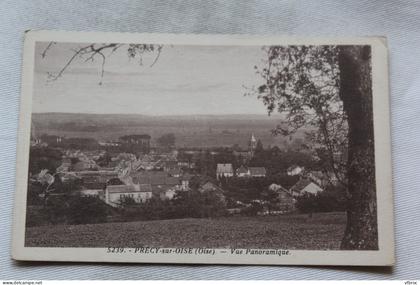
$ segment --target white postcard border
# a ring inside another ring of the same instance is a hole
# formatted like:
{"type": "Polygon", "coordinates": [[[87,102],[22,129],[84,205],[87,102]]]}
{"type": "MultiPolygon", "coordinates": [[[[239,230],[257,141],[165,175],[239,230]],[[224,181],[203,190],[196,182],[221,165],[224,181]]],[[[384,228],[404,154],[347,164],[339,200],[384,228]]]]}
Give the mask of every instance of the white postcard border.
{"type": "Polygon", "coordinates": [[[388,66],[386,39],[382,37],[336,38],[306,38],[283,36],[223,35],[148,34],[81,32],[44,31],[27,31],[25,38],[23,58],[19,124],[17,151],[16,184],[12,253],[12,258],[18,260],[44,261],[127,262],[162,263],[195,263],[218,264],[261,264],[318,265],[375,265],[388,266],[394,264],[394,238],[392,182],[389,105],[388,66]],[[281,256],[275,255],[239,255],[220,253],[221,249],[215,249],[215,255],[166,254],[136,254],[128,252],[119,254],[106,253],[106,248],[54,248],[24,247],[25,231],[25,223],[28,165],[32,103],[32,91],[34,76],[34,57],[35,43],[41,41],[74,42],[86,43],[93,42],[144,43],[186,45],[289,45],[309,44],[318,45],[372,45],[372,77],[374,120],[375,150],[375,165],[376,173],[379,251],[305,250],[290,250],[290,255],[281,256]]]}

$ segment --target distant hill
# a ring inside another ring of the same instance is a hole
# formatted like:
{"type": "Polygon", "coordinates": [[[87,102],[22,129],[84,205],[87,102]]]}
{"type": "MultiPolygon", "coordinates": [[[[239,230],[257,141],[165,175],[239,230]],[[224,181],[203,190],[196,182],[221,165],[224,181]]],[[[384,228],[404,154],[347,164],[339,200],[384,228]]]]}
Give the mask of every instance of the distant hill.
{"type": "Polygon", "coordinates": [[[176,146],[181,147],[186,146],[190,147],[227,146],[238,144],[243,147],[247,147],[248,139],[252,133],[266,145],[274,145],[283,146],[286,138],[271,135],[271,131],[278,124],[282,122],[281,115],[272,116],[251,114],[229,115],[188,115],[152,116],[136,114],[97,114],[75,113],[33,113],[32,118],[33,125],[36,135],[51,134],[69,137],[90,137],[100,140],[114,140],[123,135],[132,134],[148,134],[152,136],[152,143],[161,135],[167,133],[174,133],[176,137],[176,146]]]}

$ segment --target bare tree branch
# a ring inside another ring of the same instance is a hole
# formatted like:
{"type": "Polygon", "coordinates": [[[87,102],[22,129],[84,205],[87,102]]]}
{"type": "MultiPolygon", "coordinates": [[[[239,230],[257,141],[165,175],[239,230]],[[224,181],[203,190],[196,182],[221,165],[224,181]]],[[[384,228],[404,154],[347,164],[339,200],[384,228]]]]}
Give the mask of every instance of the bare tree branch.
{"type": "Polygon", "coordinates": [[[47,78],[51,81],[54,81],[61,77],[62,75],[65,71],[67,69],[77,56],[78,56],[84,51],[91,47],[90,46],[86,46],[77,50],[70,58],[66,63],[60,70],[57,74],[55,74],[49,73],[49,78],[47,78]]]}
{"type": "MultiPolygon", "coordinates": [[[[61,77],[64,73],[74,61],[78,57],[84,58],[85,63],[89,61],[94,62],[97,56],[101,58],[101,65],[100,80],[99,84],[102,85],[105,71],[105,66],[107,57],[111,56],[115,51],[126,44],[109,43],[111,44],[103,44],[98,46],[98,44],[90,44],[73,50],[73,54],[56,74],[48,73],[48,81],[54,81],[61,77]],[[105,50],[110,50],[109,54],[105,54],[105,50]]],[[[139,58],[140,63],[142,63],[142,57],[143,53],[148,52],[152,52],[156,51],[157,54],[152,63],[149,67],[153,67],[158,60],[162,51],[163,45],[143,44],[129,44],[127,50],[129,58],[139,58]]],[[[48,50],[55,42],[50,42],[42,54],[42,58],[46,56],[48,50]]]]}
{"type": "Polygon", "coordinates": [[[50,42],[41,54],[42,58],[45,58],[49,49],[54,45],[56,44],[56,42],[52,42],[54,41],[50,42]]]}
{"type": "Polygon", "coordinates": [[[160,56],[162,48],[163,48],[163,45],[159,45],[157,48],[157,55],[154,60],[150,66],[151,67],[153,67],[155,63],[156,63],[160,56]]]}

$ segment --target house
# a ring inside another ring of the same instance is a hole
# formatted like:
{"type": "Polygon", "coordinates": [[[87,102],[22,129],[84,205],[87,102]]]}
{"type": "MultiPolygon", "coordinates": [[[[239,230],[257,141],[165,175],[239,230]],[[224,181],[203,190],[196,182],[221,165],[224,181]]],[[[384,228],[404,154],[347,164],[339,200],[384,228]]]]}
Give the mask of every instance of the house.
{"type": "Polygon", "coordinates": [[[237,177],[265,177],[266,175],[266,169],[263,167],[246,167],[242,166],[236,170],[236,173],[237,177]]]}
{"type": "Polygon", "coordinates": [[[108,185],[105,190],[105,198],[104,196],[105,203],[114,207],[121,206],[121,202],[126,198],[131,198],[138,203],[142,203],[152,198],[152,193],[150,185],[144,185],[108,185]]]}
{"type": "MultiPolygon", "coordinates": [[[[95,175],[85,175],[87,176],[82,176],[81,175],[82,179],[84,185],[92,183],[99,183],[100,181],[99,180],[99,176],[95,175]]],[[[101,183],[105,183],[103,182],[101,182],[101,183]]]]}
{"type": "Polygon", "coordinates": [[[169,200],[173,199],[175,195],[180,189],[179,185],[159,184],[155,185],[152,185],[152,196],[158,198],[159,198],[162,200],[169,200]]]}
{"type": "Polygon", "coordinates": [[[167,172],[161,171],[141,171],[143,172],[139,172],[131,174],[134,183],[137,184],[142,184],[161,185],[179,185],[181,184],[180,179],[179,177],[170,177],[167,172]]]}
{"type": "Polygon", "coordinates": [[[144,145],[142,144],[149,145],[150,143],[150,139],[151,139],[150,135],[146,134],[141,134],[139,135],[126,135],[119,138],[119,141],[122,143],[131,144],[135,144],[144,145]]]}
{"type": "Polygon", "coordinates": [[[201,183],[198,189],[199,192],[202,193],[210,192],[216,194],[216,195],[220,201],[225,202],[226,200],[223,189],[213,182],[209,180],[207,182],[201,183]]]}
{"type": "Polygon", "coordinates": [[[62,164],[56,169],[57,174],[58,173],[63,172],[61,173],[68,172],[71,166],[71,162],[65,161],[63,160],[62,164]]]}
{"type": "Polygon", "coordinates": [[[147,184],[151,185],[152,195],[163,200],[166,199],[172,199],[176,191],[180,191],[184,189],[182,189],[181,179],[178,177],[170,177],[166,172],[162,171],[148,171],[144,172],[137,173],[133,175],[132,180],[134,184],[147,184]]]}
{"type": "Polygon", "coordinates": [[[272,183],[269,187],[270,190],[276,192],[278,196],[277,197],[276,209],[281,213],[287,213],[295,210],[295,205],[296,201],[292,194],[285,188],[280,185],[272,183]]]}
{"type": "Polygon", "coordinates": [[[300,179],[294,186],[290,188],[289,193],[294,197],[301,196],[305,194],[306,193],[312,194],[316,194],[324,191],[322,188],[310,180],[308,179],[300,179]]]}
{"type": "Polygon", "coordinates": [[[177,192],[176,190],[170,187],[166,186],[161,190],[159,194],[160,199],[163,200],[169,200],[173,199],[175,195],[177,192]]]}
{"type": "Polygon", "coordinates": [[[95,182],[106,183],[112,179],[117,178],[118,178],[118,172],[111,170],[113,171],[105,170],[81,170],[83,171],[78,171],[74,172],[74,174],[83,179],[84,182],[95,182]]]}
{"type": "Polygon", "coordinates": [[[140,151],[145,153],[149,153],[150,149],[150,144],[151,136],[147,134],[141,134],[139,135],[126,135],[119,138],[119,142],[121,143],[121,147],[125,149],[125,150],[129,152],[136,151],[140,151]]]}
{"type": "Polygon", "coordinates": [[[241,167],[236,170],[236,173],[237,177],[246,177],[250,176],[249,169],[245,167],[242,165],[241,167]]]}
{"type": "Polygon", "coordinates": [[[266,175],[266,169],[263,167],[249,167],[248,170],[251,177],[265,177],[266,175]]]}
{"type": "Polygon", "coordinates": [[[67,172],[65,173],[59,173],[59,176],[62,182],[66,182],[75,181],[81,180],[81,177],[71,172],[67,172]]]}
{"type": "Polygon", "coordinates": [[[64,138],[60,136],[52,135],[43,134],[40,138],[37,138],[41,141],[45,143],[49,146],[58,146],[62,144],[64,140],[64,138]]]}
{"type": "Polygon", "coordinates": [[[327,177],[326,177],[322,171],[312,171],[308,173],[304,176],[319,185],[325,187],[328,181],[327,177]]]}
{"type": "Polygon", "coordinates": [[[287,189],[282,186],[278,184],[273,183],[269,186],[269,190],[278,192],[278,191],[282,190],[280,191],[287,191],[287,189]]]}
{"type": "Polygon", "coordinates": [[[168,161],[164,161],[163,164],[163,170],[167,172],[171,170],[180,169],[180,168],[177,161],[170,160],[168,161]]]}
{"type": "Polygon", "coordinates": [[[192,169],[196,167],[194,166],[196,166],[194,162],[186,161],[179,161],[177,162],[178,166],[180,166],[181,168],[185,168],[192,169]]]}
{"type": "Polygon", "coordinates": [[[330,172],[322,171],[311,171],[305,176],[317,184],[324,188],[328,186],[329,185],[338,185],[339,181],[334,173],[330,172]]]}
{"type": "Polygon", "coordinates": [[[83,179],[83,188],[86,189],[105,190],[103,189],[105,189],[107,185],[106,183],[95,181],[97,182],[85,182],[83,179]]]}
{"type": "Polygon", "coordinates": [[[100,141],[99,144],[100,146],[109,147],[117,147],[121,146],[121,143],[116,141],[106,141],[104,142],[100,141]]]}
{"type": "Polygon", "coordinates": [[[100,200],[104,200],[105,194],[103,189],[83,189],[79,191],[80,196],[83,197],[96,197],[102,199],[100,200]]]}
{"type": "Polygon", "coordinates": [[[187,174],[182,175],[181,180],[181,189],[182,191],[186,191],[190,190],[190,186],[189,183],[190,181],[193,176],[191,174],[185,173],[187,174]]]}
{"type": "Polygon", "coordinates": [[[81,171],[86,170],[93,169],[97,167],[96,163],[93,161],[78,161],[71,167],[75,170],[73,171],[81,171]]]}
{"type": "Polygon", "coordinates": [[[37,133],[37,129],[32,119],[31,123],[30,140],[31,146],[36,146],[41,144],[42,142],[40,138],[38,138],[37,133]]]}
{"type": "Polygon", "coordinates": [[[138,185],[140,189],[139,195],[140,201],[141,203],[145,202],[150,199],[152,198],[153,194],[152,190],[152,186],[149,184],[140,184],[138,185]]]}
{"type": "Polygon", "coordinates": [[[217,163],[216,175],[218,179],[221,177],[232,177],[234,176],[234,172],[233,169],[232,164],[228,163],[224,164],[219,163],[218,165],[217,163]]]}
{"type": "Polygon", "coordinates": [[[137,160],[136,165],[135,169],[138,170],[154,170],[163,168],[165,163],[159,156],[148,154],[149,155],[144,155],[140,157],[138,161],[137,160]]]}
{"type": "Polygon", "coordinates": [[[298,165],[292,165],[294,166],[290,166],[287,170],[287,175],[292,176],[298,175],[302,173],[304,171],[304,167],[296,166],[298,165]]]}
{"type": "Polygon", "coordinates": [[[106,183],[106,185],[124,185],[124,183],[121,179],[117,177],[118,178],[113,178],[109,179],[106,183]]]}
{"type": "Polygon", "coordinates": [[[208,181],[204,183],[198,188],[198,191],[202,193],[205,192],[218,192],[222,193],[224,191],[219,186],[214,183],[210,181],[208,181]]]}
{"type": "Polygon", "coordinates": [[[165,172],[167,172],[169,176],[174,177],[181,177],[182,173],[181,169],[178,167],[179,168],[170,169],[165,172]]]}

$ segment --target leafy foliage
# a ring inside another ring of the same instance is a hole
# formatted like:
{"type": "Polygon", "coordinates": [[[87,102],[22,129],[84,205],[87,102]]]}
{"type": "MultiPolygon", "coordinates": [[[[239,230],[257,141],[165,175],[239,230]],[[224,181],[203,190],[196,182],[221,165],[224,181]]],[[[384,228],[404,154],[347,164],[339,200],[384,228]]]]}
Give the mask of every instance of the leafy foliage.
{"type": "Polygon", "coordinates": [[[84,197],[76,196],[69,200],[68,204],[67,213],[68,223],[73,224],[83,224],[102,223],[107,221],[108,206],[104,202],[99,199],[95,197],[84,197]]]}
{"type": "Polygon", "coordinates": [[[60,150],[54,148],[46,147],[31,147],[29,155],[29,173],[35,174],[40,173],[43,169],[47,169],[49,172],[54,173],[57,167],[61,164],[62,154],[60,150]]]}
{"type": "Polygon", "coordinates": [[[34,182],[28,181],[27,201],[27,205],[29,206],[36,205],[42,205],[43,203],[43,199],[41,199],[39,195],[45,192],[45,187],[39,182],[34,182]]]}
{"type": "Polygon", "coordinates": [[[273,148],[256,151],[253,157],[249,162],[249,166],[261,167],[265,167],[267,169],[268,175],[283,175],[287,172],[287,168],[293,165],[298,165],[307,169],[317,170],[317,163],[309,153],[294,151],[293,150],[283,151],[276,147],[273,148]]]}
{"type": "Polygon", "coordinates": [[[106,151],[103,155],[99,157],[99,158],[96,162],[98,166],[103,167],[108,167],[112,160],[112,157],[108,151],[106,151]]]}
{"type": "Polygon", "coordinates": [[[279,124],[273,131],[274,134],[291,135],[301,128],[310,126],[315,131],[307,132],[307,136],[312,142],[312,148],[315,154],[318,152],[327,153],[328,171],[332,171],[338,180],[345,184],[346,178],[346,164],[344,154],[347,147],[347,118],[343,108],[343,103],[339,95],[339,83],[338,48],[334,46],[272,46],[264,48],[267,58],[262,69],[256,69],[265,82],[254,91],[263,102],[267,108],[268,113],[278,112],[285,115],[286,123],[279,124]]]}
{"type": "Polygon", "coordinates": [[[173,200],[161,200],[157,197],[140,204],[132,203],[127,203],[121,210],[123,221],[134,220],[174,219],[185,218],[197,218],[218,217],[226,215],[226,204],[222,196],[221,196],[216,193],[208,191],[202,193],[198,191],[190,191],[186,192],[180,192],[176,194],[173,200]]]}
{"type": "Polygon", "coordinates": [[[326,191],[315,194],[305,193],[304,195],[297,198],[296,207],[300,212],[305,213],[328,212],[341,211],[345,211],[347,208],[347,201],[345,191],[345,189],[338,187],[329,187],[326,191]]]}
{"type": "Polygon", "coordinates": [[[265,195],[268,188],[271,184],[278,184],[288,189],[297,182],[299,178],[295,176],[279,175],[274,175],[263,178],[259,177],[251,178],[238,178],[236,177],[230,178],[226,181],[222,181],[222,186],[225,191],[225,195],[229,198],[246,203],[250,203],[252,200],[259,199],[265,199],[270,197],[270,195],[265,195]]]}
{"type": "Polygon", "coordinates": [[[26,222],[27,226],[35,226],[53,224],[86,224],[106,222],[109,210],[107,205],[99,199],[95,197],[83,197],[75,195],[56,195],[48,197],[45,207],[34,208],[33,206],[29,207],[30,211],[28,211],[26,217],[27,217],[26,222]]]}

